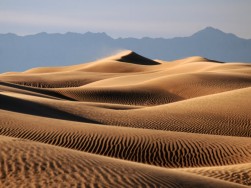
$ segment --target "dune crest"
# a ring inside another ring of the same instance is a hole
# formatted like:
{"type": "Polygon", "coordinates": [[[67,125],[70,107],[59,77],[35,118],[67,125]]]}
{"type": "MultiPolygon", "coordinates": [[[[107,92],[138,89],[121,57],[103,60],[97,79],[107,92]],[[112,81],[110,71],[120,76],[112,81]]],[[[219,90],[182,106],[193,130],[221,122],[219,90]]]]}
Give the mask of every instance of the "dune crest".
{"type": "Polygon", "coordinates": [[[114,60],[122,62],[135,64],[144,65],[156,65],[161,64],[155,61],[142,56],[132,51],[128,51],[130,50],[126,51],[125,51],[118,54],[112,57],[109,58],[113,59],[114,57],[114,60]]]}
{"type": "Polygon", "coordinates": [[[31,69],[21,73],[8,73],[0,74],[0,158],[1,162],[0,171],[0,187],[25,187],[29,186],[40,187],[87,187],[219,187],[246,187],[251,185],[251,99],[251,65],[246,63],[224,63],[195,56],[169,62],[161,60],[152,60],[128,50],[90,63],[61,67],[44,67],[31,69]]]}

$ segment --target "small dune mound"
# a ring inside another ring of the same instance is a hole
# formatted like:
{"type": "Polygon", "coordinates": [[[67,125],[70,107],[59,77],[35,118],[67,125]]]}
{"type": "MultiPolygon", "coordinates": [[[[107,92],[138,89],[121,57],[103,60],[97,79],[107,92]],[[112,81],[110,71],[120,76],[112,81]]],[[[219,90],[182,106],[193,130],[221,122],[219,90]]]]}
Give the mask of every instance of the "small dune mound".
{"type": "Polygon", "coordinates": [[[204,62],[213,62],[217,63],[219,61],[212,60],[199,56],[191,56],[193,57],[189,57],[182,59],[172,61],[175,62],[177,64],[187,64],[191,63],[204,62]]]}
{"type": "Polygon", "coordinates": [[[184,60],[184,62],[192,62],[190,63],[195,62],[207,62],[220,63],[224,63],[222,62],[206,58],[199,56],[192,56],[194,57],[189,57],[184,60]]]}

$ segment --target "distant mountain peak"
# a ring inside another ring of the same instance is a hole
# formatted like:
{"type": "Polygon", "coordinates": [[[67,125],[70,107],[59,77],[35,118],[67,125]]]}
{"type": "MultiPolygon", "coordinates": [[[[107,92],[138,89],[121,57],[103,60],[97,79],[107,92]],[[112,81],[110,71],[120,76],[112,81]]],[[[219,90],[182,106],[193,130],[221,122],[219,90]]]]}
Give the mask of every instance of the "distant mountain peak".
{"type": "Polygon", "coordinates": [[[222,31],[218,29],[211,26],[209,26],[205,28],[200,31],[208,31],[215,32],[219,32],[224,33],[222,31]]]}
{"type": "Polygon", "coordinates": [[[192,36],[204,36],[202,37],[209,35],[215,35],[213,36],[217,35],[221,35],[221,36],[225,34],[227,34],[220,30],[210,26],[211,27],[207,27],[193,34],[192,36]]]}
{"type": "Polygon", "coordinates": [[[231,37],[240,38],[235,35],[231,33],[226,33],[220,30],[210,26],[207,27],[199,31],[192,35],[192,37],[207,38],[207,37],[214,38],[224,38],[228,36],[229,38],[229,36],[231,37]]]}

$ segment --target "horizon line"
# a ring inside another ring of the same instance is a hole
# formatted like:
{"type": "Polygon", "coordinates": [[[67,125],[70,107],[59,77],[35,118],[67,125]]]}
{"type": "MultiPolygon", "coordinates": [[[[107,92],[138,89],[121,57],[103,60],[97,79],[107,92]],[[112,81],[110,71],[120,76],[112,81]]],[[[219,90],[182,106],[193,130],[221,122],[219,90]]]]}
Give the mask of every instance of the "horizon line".
{"type": "Polygon", "coordinates": [[[198,30],[199,31],[193,33],[193,34],[186,36],[177,36],[168,38],[164,37],[151,37],[147,36],[137,37],[113,37],[105,32],[97,32],[87,31],[83,33],[70,31],[64,32],[50,32],[42,31],[37,33],[27,34],[23,34],[25,35],[10,32],[6,33],[0,33],[0,35],[7,35],[9,34],[14,35],[20,37],[25,37],[34,36],[40,34],[46,34],[51,35],[55,34],[62,35],[71,34],[75,34],[84,35],[89,33],[94,34],[101,34],[106,35],[106,36],[116,40],[117,39],[143,39],[147,38],[152,39],[168,39],[183,38],[190,37],[202,31],[209,29],[216,31],[221,32],[225,34],[231,34],[241,39],[250,40],[251,40],[251,38],[244,38],[237,35],[233,33],[228,33],[217,28],[211,26],[207,26],[202,29],[198,30]]]}

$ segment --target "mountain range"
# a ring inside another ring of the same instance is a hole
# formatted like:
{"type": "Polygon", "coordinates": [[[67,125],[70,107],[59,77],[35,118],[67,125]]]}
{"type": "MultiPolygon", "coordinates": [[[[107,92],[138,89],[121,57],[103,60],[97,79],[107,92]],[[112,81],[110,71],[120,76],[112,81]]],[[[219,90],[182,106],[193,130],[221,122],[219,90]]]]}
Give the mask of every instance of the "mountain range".
{"type": "Polygon", "coordinates": [[[105,33],[96,33],[88,32],[83,34],[70,32],[63,34],[56,33],[54,34],[49,34],[44,32],[33,35],[21,36],[12,33],[4,34],[0,34],[0,72],[21,71],[34,67],[47,66],[57,66],[77,64],[96,60],[100,58],[114,54],[122,50],[129,49],[149,58],[154,59],[160,59],[168,61],[193,56],[202,56],[209,59],[225,62],[251,62],[251,39],[244,39],[230,33],[226,33],[212,27],[208,27],[188,37],[178,37],[170,39],[160,38],[153,38],[145,37],[140,39],[134,38],[119,38],[115,39],[109,36],[105,33]]]}

